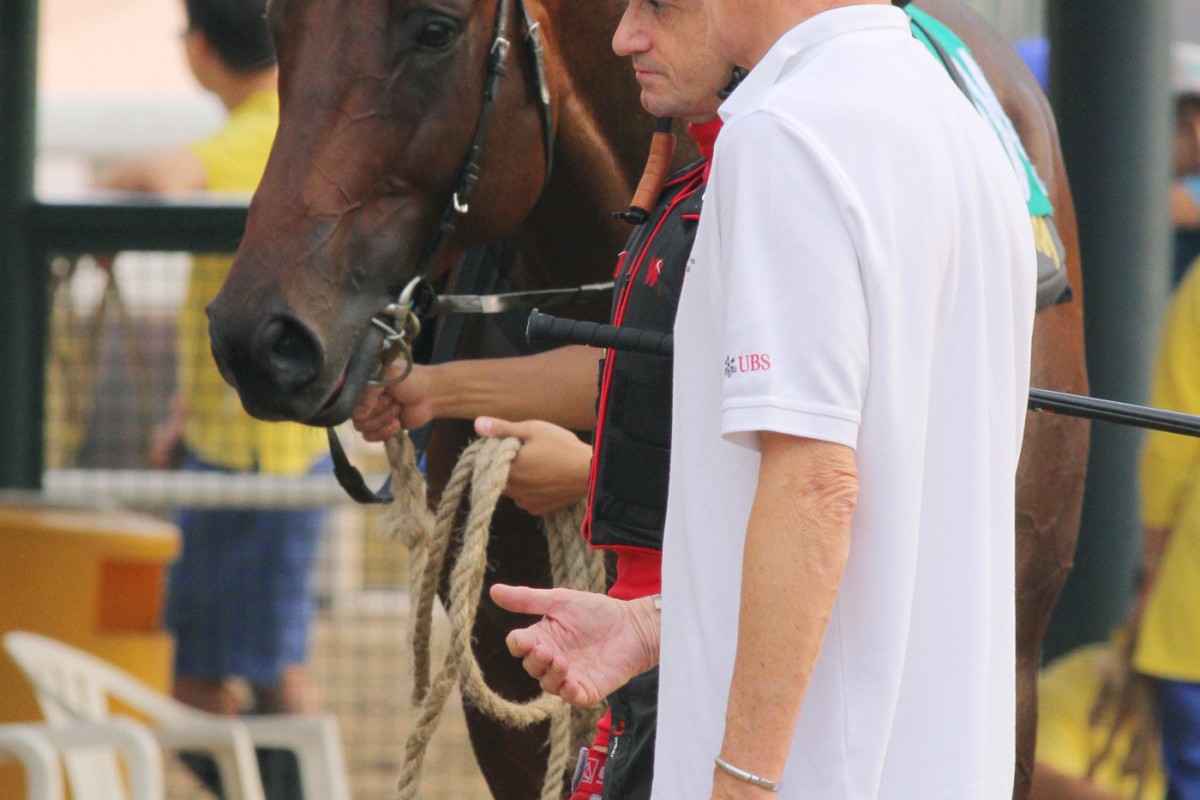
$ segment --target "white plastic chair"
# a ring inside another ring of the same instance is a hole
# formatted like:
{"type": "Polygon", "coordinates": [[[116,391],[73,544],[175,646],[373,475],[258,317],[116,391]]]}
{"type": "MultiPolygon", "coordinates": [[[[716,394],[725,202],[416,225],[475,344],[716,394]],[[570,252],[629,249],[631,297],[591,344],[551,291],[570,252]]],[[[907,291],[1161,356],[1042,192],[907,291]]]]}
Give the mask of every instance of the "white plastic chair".
{"type": "Polygon", "coordinates": [[[62,775],[55,747],[42,731],[43,726],[32,724],[0,724],[0,763],[12,759],[19,760],[25,771],[28,800],[60,800],[64,797],[62,775]]]}
{"type": "MultiPolygon", "coordinates": [[[[33,685],[43,713],[49,722],[77,719],[100,720],[110,718],[109,699],[116,699],[149,720],[153,734],[164,749],[204,751],[213,757],[218,767],[226,800],[265,800],[253,747],[258,746],[290,750],[296,754],[304,800],[351,800],[336,720],[330,715],[277,715],[241,718],[229,718],[196,710],[156,691],[114,665],[81,650],[43,636],[26,632],[10,632],[4,636],[4,646],[33,685]]],[[[74,783],[72,772],[74,756],[66,757],[68,779],[74,783]]]]}
{"type": "Polygon", "coordinates": [[[82,781],[71,783],[73,800],[164,800],[164,784],[161,754],[154,739],[145,727],[130,720],[113,719],[101,722],[73,722],[61,725],[30,723],[0,725],[0,763],[7,757],[21,761],[25,771],[28,800],[61,800],[65,799],[60,753],[65,757],[85,751],[95,752],[115,748],[123,760],[129,780],[128,793],[117,775],[107,770],[84,776],[82,781]]]}

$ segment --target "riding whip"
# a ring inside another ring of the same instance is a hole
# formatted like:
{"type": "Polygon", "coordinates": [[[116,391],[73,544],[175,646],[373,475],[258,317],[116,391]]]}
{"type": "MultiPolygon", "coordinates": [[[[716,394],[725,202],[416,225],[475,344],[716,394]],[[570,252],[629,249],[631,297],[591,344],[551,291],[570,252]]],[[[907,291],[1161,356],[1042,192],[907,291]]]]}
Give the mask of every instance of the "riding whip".
{"type": "Polygon", "coordinates": [[[673,122],[672,118],[667,117],[659,119],[652,141],[650,151],[644,171],[628,210],[619,212],[614,212],[614,216],[635,225],[642,225],[649,219],[650,211],[657,203],[670,169],[676,146],[676,137],[670,132],[673,122]]]}
{"type": "MultiPolygon", "coordinates": [[[[1029,390],[1028,409],[1033,411],[1070,416],[1196,437],[1200,437],[1200,416],[1104,399],[1034,388],[1029,390]]],[[[526,333],[531,343],[579,344],[649,355],[669,357],[673,355],[673,334],[561,318],[539,313],[536,309],[531,313],[526,333]]]]}

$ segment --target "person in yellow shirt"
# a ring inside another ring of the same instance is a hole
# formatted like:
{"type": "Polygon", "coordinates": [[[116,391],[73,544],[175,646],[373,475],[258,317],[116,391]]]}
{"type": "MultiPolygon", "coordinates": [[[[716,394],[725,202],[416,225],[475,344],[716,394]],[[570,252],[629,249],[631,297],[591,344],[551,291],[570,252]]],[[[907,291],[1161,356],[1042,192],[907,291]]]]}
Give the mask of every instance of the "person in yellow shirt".
{"type": "MultiPolygon", "coordinates": [[[[1200,491],[1200,439],[1151,431],[1142,450],[1140,479],[1144,538],[1142,573],[1145,609],[1141,619],[1134,665],[1138,670],[1157,679],[1163,751],[1169,781],[1168,800],[1200,797],[1200,491]]],[[[1200,271],[1190,270],[1181,283],[1168,308],[1151,386],[1151,405],[1194,414],[1200,413],[1200,271]]]]}
{"type": "Polygon", "coordinates": [[[1132,647],[1125,631],[1118,631],[1110,641],[1079,647],[1044,668],[1038,679],[1038,719],[1036,761],[1030,800],[1163,800],[1166,794],[1152,681],[1133,671],[1130,662],[1132,647]]]}
{"type": "MultiPolygon", "coordinates": [[[[314,708],[305,668],[311,612],[311,572],[324,513],[319,511],[184,509],[178,514],[184,548],[169,577],[166,624],[177,640],[175,696],[187,703],[216,713],[235,714],[247,709],[243,680],[253,690],[252,709],[262,712],[306,712],[314,708]]],[[[188,64],[200,85],[217,96],[230,114],[225,126],[214,135],[178,150],[148,155],[114,166],[97,181],[103,188],[160,193],[208,190],[250,196],[262,176],[278,122],[275,56],[265,17],[265,0],[185,0],[188,26],[183,38],[188,64]]],[[[225,279],[232,259],[222,255],[199,255],[194,260],[178,328],[177,386],[169,417],[156,436],[150,453],[151,466],[192,470],[300,475],[329,468],[322,431],[293,423],[266,423],[247,416],[234,390],[221,378],[210,351],[204,310],[225,279]]]]}

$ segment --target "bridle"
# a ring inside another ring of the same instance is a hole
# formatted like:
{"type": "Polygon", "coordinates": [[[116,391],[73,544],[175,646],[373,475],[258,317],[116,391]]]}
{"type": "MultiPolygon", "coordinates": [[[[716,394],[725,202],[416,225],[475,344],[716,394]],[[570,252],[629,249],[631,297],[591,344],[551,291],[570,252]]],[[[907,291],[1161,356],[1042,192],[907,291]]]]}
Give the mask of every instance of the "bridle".
{"type": "MultiPolygon", "coordinates": [[[[508,58],[512,43],[507,36],[513,1],[519,8],[525,31],[525,39],[537,84],[537,99],[542,120],[545,161],[543,190],[552,176],[555,133],[551,95],[545,67],[545,51],[538,23],[532,17],[524,0],[499,0],[497,7],[479,116],[471,144],[467,151],[450,196],[431,239],[423,249],[415,274],[398,296],[371,319],[371,324],[383,333],[374,383],[378,381],[387,365],[401,357],[405,362],[405,370],[387,383],[397,382],[406,378],[413,366],[412,343],[420,331],[421,300],[427,308],[435,297],[428,279],[463,217],[467,216],[480,176],[480,164],[489,123],[501,82],[508,69],[508,58]]],[[[362,475],[350,462],[333,428],[327,428],[327,434],[337,480],[352,498],[361,503],[386,503],[391,500],[390,481],[377,493],[368,488],[362,475]]],[[[492,303],[498,310],[507,305],[500,295],[492,303]]],[[[610,293],[612,284],[605,284],[599,293],[610,293]]]]}
{"type": "Polygon", "coordinates": [[[524,0],[498,0],[480,111],[472,142],[466,153],[453,189],[431,239],[422,251],[415,274],[396,299],[372,318],[371,324],[383,333],[377,378],[384,368],[398,357],[405,358],[406,368],[402,375],[388,382],[403,380],[412,368],[411,344],[420,329],[419,316],[413,305],[423,296],[428,306],[433,295],[428,279],[463,217],[469,213],[471,200],[478,184],[484,143],[501,82],[508,69],[508,56],[512,44],[507,34],[513,1],[518,5],[525,30],[525,39],[537,84],[537,98],[542,120],[545,161],[543,190],[552,176],[555,132],[551,96],[545,65],[545,51],[538,23],[533,19],[524,0]]]}

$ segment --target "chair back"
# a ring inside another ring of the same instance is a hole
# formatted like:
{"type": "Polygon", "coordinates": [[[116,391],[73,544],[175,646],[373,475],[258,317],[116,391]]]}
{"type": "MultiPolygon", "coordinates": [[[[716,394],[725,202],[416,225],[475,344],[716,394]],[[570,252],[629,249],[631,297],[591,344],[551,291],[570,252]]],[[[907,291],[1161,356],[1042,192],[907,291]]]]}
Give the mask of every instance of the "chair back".
{"type": "MultiPolygon", "coordinates": [[[[52,639],[32,633],[15,631],[4,635],[5,648],[32,685],[46,721],[52,725],[66,725],[80,721],[100,722],[111,718],[109,698],[116,698],[154,722],[177,716],[155,691],[95,656],[52,639]]],[[[74,800],[129,800],[117,753],[113,747],[105,744],[72,748],[63,752],[63,763],[74,800]]]]}

